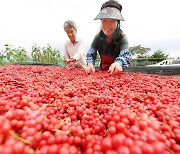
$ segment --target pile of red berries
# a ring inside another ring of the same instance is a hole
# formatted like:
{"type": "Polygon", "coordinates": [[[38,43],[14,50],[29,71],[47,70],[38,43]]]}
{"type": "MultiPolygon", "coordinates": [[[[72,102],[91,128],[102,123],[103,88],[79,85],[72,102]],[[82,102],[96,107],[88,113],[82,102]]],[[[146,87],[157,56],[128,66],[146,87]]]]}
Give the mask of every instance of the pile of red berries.
{"type": "Polygon", "coordinates": [[[69,68],[57,66],[26,66],[11,65],[0,67],[0,153],[13,154],[25,153],[44,154],[133,154],[173,154],[180,153],[180,76],[165,76],[151,75],[136,73],[127,73],[123,72],[117,75],[112,75],[107,72],[98,71],[93,74],[86,74],[84,70],[76,68],[69,68]]]}

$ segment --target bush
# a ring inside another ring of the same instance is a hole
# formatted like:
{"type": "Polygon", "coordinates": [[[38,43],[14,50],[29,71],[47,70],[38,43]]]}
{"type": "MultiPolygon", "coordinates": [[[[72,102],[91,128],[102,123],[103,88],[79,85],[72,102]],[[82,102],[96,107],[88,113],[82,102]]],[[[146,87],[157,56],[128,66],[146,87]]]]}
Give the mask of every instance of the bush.
{"type": "Polygon", "coordinates": [[[32,48],[32,52],[31,55],[34,61],[38,61],[44,63],[48,63],[59,64],[57,63],[61,60],[60,51],[58,49],[54,49],[49,45],[46,47],[42,47],[42,48],[36,45],[35,44],[32,48]]]}
{"type": "Polygon", "coordinates": [[[10,45],[6,44],[5,45],[5,49],[1,51],[1,56],[0,54],[1,59],[1,63],[0,63],[1,65],[9,63],[20,62],[24,62],[28,60],[28,57],[26,53],[27,53],[25,49],[25,48],[22,47],[16,48],[10,45]]]}
{"type": "Polygon", "coordinates": [[[32,46],[32,51],[31,53],[32,59],[28,58],[26,49],[22,47],[20,47],[16,48],[8,44],[5,44],[5,49],[2,49],[0,53],[0,65],[4,65],[14,63],[20,63],[27,62],[31,61],[32,63],[34,62],[38,62],[52,64],[58,64],[64,65],[62,58],[61,60],[60,52],[58,49],[54,49],[49,45],[46,47],[42,47],[42,48],[36,45],[32,46]]]}

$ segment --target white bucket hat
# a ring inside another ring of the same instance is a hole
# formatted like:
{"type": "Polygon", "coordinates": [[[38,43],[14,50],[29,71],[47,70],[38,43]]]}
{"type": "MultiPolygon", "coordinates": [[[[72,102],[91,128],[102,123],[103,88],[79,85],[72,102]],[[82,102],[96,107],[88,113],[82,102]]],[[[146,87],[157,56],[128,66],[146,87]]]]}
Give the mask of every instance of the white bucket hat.
{"type": "Polygon", "coordinates": [[[121,13],[122,8],[121,3],[120,5],[117,1],[113,0],[110,0],[106,2],[102,5],[100,13],[98,14],[94,20],[100,19],[104,19],[108,18],[113,19],[124,21],[124,19],[121,13]]]}

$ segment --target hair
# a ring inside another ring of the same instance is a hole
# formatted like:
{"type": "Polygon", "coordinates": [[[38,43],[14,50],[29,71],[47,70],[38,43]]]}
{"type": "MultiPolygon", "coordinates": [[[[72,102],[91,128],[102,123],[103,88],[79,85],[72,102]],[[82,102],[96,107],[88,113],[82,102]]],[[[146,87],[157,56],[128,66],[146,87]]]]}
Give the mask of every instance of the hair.
{"type": "Polygon", "coordinates": [[[67,20],[64,24],[64,29],[66,32],[66,28],[72,28],[76,31],[77,31],[77,27],[75,22],[71,20],[67,20]]]}
{"type": "Polygon", "coordinates": [[[118,1],[114,0],[110,0],[106,2],[102,5],[101,10],[107,7],[113,7],[117,9],[121,12],[122,8],[122,6],[118,1]]]}

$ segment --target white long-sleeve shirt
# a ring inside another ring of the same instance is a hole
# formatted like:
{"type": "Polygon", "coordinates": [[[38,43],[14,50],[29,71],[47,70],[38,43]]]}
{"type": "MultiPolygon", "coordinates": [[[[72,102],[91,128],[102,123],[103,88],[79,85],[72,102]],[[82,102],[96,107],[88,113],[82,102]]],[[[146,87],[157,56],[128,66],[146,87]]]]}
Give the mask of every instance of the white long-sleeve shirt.
{"type": "Polygon", "coordinates": [[[76,36],[76,40],[74,44],[69,40],[65,43],[65,54],[64,56],[65,60],[69,60],[71,58],[77,59],[76,60],[73,64],[74,67],[86,68],[87,67],[86,60],[86,48],[85,43],[81,38],[77,37],[76,36]]]}

